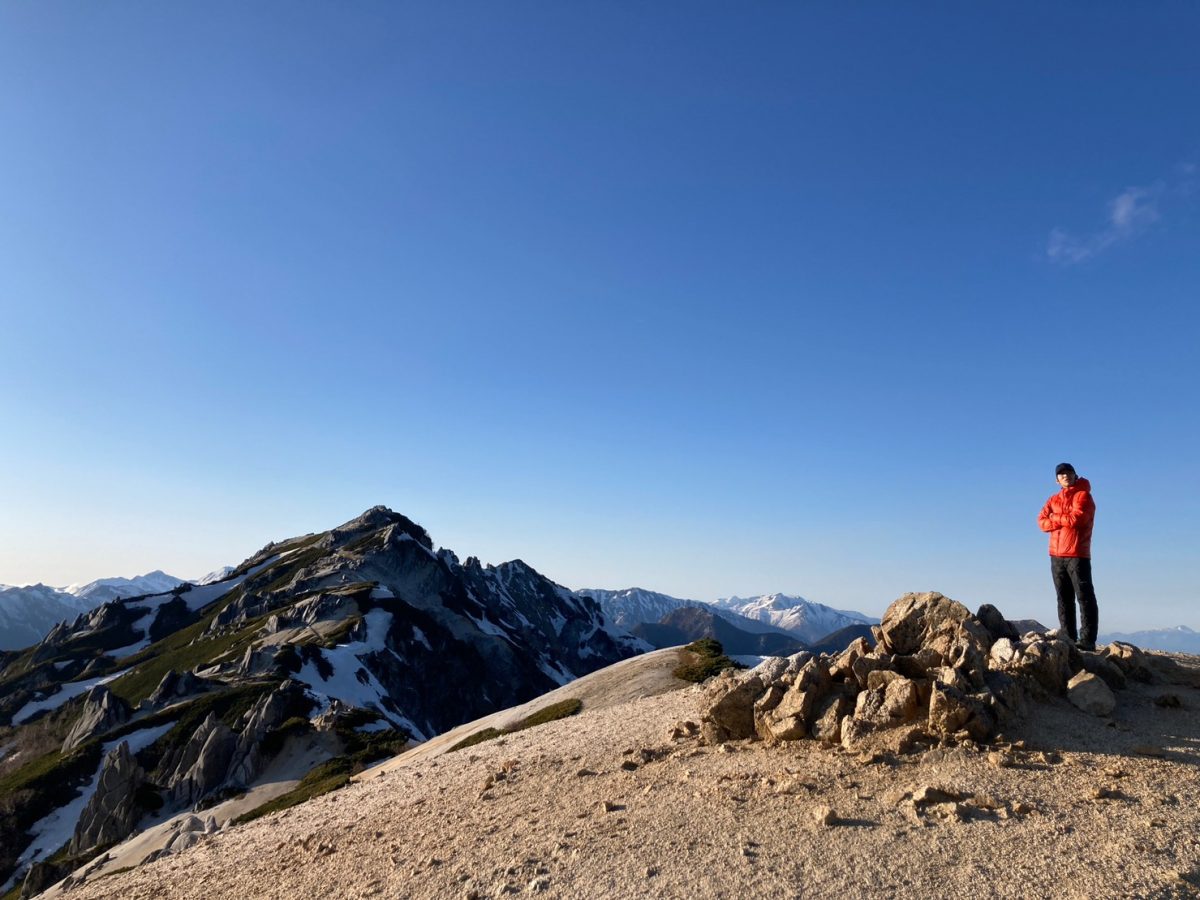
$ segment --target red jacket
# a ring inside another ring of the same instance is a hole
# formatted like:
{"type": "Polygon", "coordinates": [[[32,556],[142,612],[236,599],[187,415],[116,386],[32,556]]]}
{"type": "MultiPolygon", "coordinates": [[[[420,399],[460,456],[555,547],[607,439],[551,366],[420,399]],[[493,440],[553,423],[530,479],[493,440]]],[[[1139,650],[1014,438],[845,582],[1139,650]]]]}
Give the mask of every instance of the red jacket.
{"type": "Polygon", "coordinates": [[[1039,527],[1050,534],[1049,550],[1050,556],[1063,557],[1091,558],[1090,547],[1096,505],[1091,496],[1089,480],[1081,477],[1070,487],[1065,487],[1049,498],[1038,516],[1039,527]]]}

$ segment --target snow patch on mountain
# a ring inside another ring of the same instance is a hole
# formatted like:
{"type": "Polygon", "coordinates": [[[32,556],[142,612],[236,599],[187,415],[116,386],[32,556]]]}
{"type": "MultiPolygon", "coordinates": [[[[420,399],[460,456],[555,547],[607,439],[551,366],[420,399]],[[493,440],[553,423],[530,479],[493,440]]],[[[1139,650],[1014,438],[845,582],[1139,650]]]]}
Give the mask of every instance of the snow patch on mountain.
{"type": "Polygon", "coordinates": [[[363,663],[360,657],[386,649],[386,637],[391,626],[393,614],[380,608],[368,612],[364,617],[366,635],[363,639],[320,651],[330,671],[328,677],[322,674],[324,667],[314,660],[305,663],[296,677],[310,686],[310,693],[326,710],[334,699],[348,705],[372,709],[411,732],[414,738],[424,741],[428,736],[406,717],[398,716],[382,702],[389,696],[388,692],[363,663]]]}
{"type": "Polygon", "coordinates": [[[130,753],[135,754],[149,746],[173,727],[175,720],[153,727],[139,730],[119,739],[106,742],[102,745],[101,760],[88,782],[82,785],[80,795],[47,815],[32,826],[29,833],[35,838],[19,858],[13,875],[0,888],[0,892],[9,890],[18,873],[23,873],[29,865],[54,852],[70,841],[81,814],[97,788],[99,775],[109,752],[123,743],[128,743],[130,753]]]}
{"type": "Polygon", "coordinates": [[[80,682],[70,682],[63,684],[60,690],[44,698],[27,702],[12,718],[12,725],[21,724],[38,712],[57,709],[69,700],[91,689],[92,687],[112,681],[123,673],[119,672],[80,682]]]}
{"type": "Polygon", "coordinates": [[[199,585],[205,585],[225,580],[235,571],[235,567],[227,565],[209,573],[194,582],[199,585]]]}

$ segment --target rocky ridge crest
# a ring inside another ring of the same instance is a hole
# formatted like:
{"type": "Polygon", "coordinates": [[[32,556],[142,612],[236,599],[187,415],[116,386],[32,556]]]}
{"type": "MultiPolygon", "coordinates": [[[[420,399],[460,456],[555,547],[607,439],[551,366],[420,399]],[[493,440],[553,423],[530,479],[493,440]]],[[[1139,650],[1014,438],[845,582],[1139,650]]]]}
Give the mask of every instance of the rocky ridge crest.
{"type": "Polygon", "coordinates": [[[1054,632],[1019,634],[994,607],[984,606],[974,615],[963,605],[939,593],[907,593],[889,606],[880,624],[873,627],[876,647],[860,637],[839,655],[799,653],[785,659],[770,660],[748,672],[725,672],[711,683],[701,729],[703,740],[713,745],[752,737],[775,743],[809,738],[837,744],[851,751],[904,753],[941,744],[984,744],[1022,713],[1030,700],[1053,695],[1065,696],[1082,709],[1102,716],[1113,709],[1113,694],[1130,679],[1149,682],[1157,678],[1151,659],[1132,645],[1112,644],[1095,653],[1081,652],[1072,642],[1054,632]]]}

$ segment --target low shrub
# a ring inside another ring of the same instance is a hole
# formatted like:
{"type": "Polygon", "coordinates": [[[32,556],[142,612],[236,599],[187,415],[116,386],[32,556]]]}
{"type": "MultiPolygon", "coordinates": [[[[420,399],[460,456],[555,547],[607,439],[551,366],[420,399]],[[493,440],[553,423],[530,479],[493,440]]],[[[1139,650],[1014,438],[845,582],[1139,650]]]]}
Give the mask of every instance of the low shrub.
{"type": "Polygon", "coordinates": [[[722,645],[713,638],[702,638],[684,647],[684,659],[673,669],[673,675],[681,680],[697,683],[702,682],[724,670],[732,668],[737,669],[745,668],[724,654],[722,645]]]}

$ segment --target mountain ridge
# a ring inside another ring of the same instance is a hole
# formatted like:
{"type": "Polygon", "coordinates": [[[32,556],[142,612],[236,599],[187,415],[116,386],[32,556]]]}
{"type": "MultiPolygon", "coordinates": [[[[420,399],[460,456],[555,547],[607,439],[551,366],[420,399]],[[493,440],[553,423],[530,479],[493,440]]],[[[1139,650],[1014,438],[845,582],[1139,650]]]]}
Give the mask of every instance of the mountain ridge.
{"type": "Polygon", "coordinates": [[[813,643],[838,630],[856,624],[876,624],[880,619],[857,612],[840,610],[796,596],[775,593],[745,598],[735,596],[716,600],[713,605],[719,609],[736,612],[744,616],[784,628],[806,642],[813,643]]]}
{"type": "Polygon", "coordinates": [[[0,660],[0,789],[23,799],[0,812],[0,878],[22,875],[30,885],[47,883],[103,845],[139,831],[152,806],[165,812],[198,807],[225,792],[251,790],[274,760],[298,747],[324,747],[319,758],[343,774],[470,719],[544,693],[580,675],[649,648],[606,622],[598,604],[554,583],[520,560],[487,566],[434,545],[424,527],[384,507],[375,507],[329,531],[272,542],[235,567],[227,579],[205,585],[183,583],[164,593],[111,600],[54,627],[41,642],[0,660]],[[81,819],[57,822],[83,803],[81,819]],[[68,854],[66,862],[46,862],[57,851],[68,854]]]}

